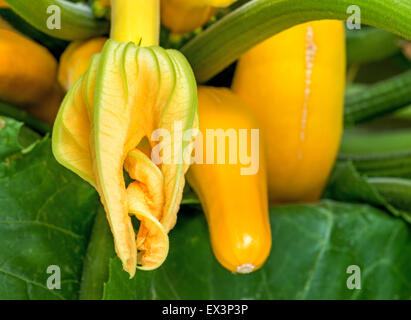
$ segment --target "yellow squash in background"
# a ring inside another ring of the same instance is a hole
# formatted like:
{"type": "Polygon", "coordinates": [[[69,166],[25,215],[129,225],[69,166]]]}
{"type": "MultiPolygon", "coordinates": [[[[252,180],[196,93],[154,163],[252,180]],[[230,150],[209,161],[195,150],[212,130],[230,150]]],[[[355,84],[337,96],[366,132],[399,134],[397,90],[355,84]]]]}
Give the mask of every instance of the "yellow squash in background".
{"type": "Polygon", "coordinates": [[[49,123],[53,122],[64,95],[62,88],[57,83],[57,61],[47,49],[20,33],[4,20],[0,19],[0,55],[2,58],[0,66],[0,100],[22,107],[29,113],[49,123]]]}
{"type": "Polygon", "coordinates": [[[57,61],[48,50],[25,36],[15,31],[0,28],[0,55],[2,58],[0,66],[0,99],[12,103],[19,105],[23,105],[40,101],[53,87],[56,81],[57,67],[57,61]]]}
{"type": "Polygon", "coordinates": [[[274,204],[293,202],[312,202],[319,199],[335,160],[341,139],[343,120],[343,105],[345,81],[345,42],[343,22],[339,21],[324,20],[301,24],[285,31],[265,41],[243,55],[239,61],[233,82],[233,90],[246,102],[261,124],[265,142],[268,162],[268,181],[270,202],[274,204]]]}
{"type": "Polygon", "coordinates": [[[161,0],[161,14],[162,24],[175,33],[183,33],[191,31],[206,24],[216,12],[219,7],[226,7],[237,0],[161,0]]]}
{"type": "MultiPolygon", "coordinates": [[[[240,158],[241,148],[246,147],[249,155],[252,146],[251,141],[251,130],[259,127],[240,99],[228,89],[222,88],[200,87],[198,91],[200,127],[201,134],[197,137],[195,153],[197,152],[199,143],[203,143],[203,163],[193,163],[187,175],[187,180],[193,188],[199,197],[208,222],[212,246],[215,256],[224,267],[236,273],[248,273],[261,267],[269,255],[271,244],[271,231],[269,222],[266,177],[262,147],[251,153],[252,163],[257,164],[257,169],[254,174],[242,175],[242,170],[245,166],[235,157],[237,163],[230,163],[231,147],[237,148],[237,141],[226,140],[223,152],[225,156],[225,164],[217,164],[218,154],[218,142],[214,144],[215,164],[207,164],[206,150],[209,146],[209,136],[205,137],[208,129],[223,130],[228,133],[232,132],[239,138],[241,129],[248,129],[246,141],[239,139],[238,148],[238,154],[240,158]]],[[[259,137],[257,137],[257,146],[259,146],[259,137]]]]}
{"type": "Polygon", "coordinates": [[[46,95],[37,102],[28,105],[24,108],[27,112],[35,117],[40,119],[50,124],[53,124],[58,112],[59,108],[64,97],[64,91],[59,84],[56,82],[46,95]]]}
{"type": "Polygon", "coordinates": [[[61,57],[58,72],[58,79],[61,86],[67,91],[71,88],[74,84],[87,70],[93,55],[101,52],[107,39],[103,37],[99,37],[88,40],[72,42],[65,50],[61,57]]]}

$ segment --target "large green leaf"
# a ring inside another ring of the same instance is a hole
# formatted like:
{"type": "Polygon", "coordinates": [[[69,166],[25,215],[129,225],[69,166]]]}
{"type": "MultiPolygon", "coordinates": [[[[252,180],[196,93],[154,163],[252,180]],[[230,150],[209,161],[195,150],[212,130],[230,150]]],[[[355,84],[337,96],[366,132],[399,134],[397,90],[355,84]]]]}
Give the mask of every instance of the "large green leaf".
{"type": "Polygon", "coordinates": [[[220,266],[214,258],[209,244],[207,226],[202,214],[188,214],[185,209],[181,214],[177,226],[171,233],[170,254],[164,265],[155,272],[138,272],[133,280],[129,280],[116,258],[111,264],[110,280],[105,287],[105,298],[118,299],[274,299],[411,299],[411,232],[406,223],[372,207],[365,205],[355,205],[325,201],[318,205],[295,205],[280,207],[271,210],[271,220],[273,239],[271,255],[263,268],[249,275],[234,275],[220,266]],[[349,276],[346,269],[351,265],[358,265],[361,270],[361,290],[349,290],[346,283],[349,276]]]}
{"type": "MultiPolygon", "coordinates": [[[[57,164],[52,156],[49,138],[33,141],[37,137],[23,128],[21,123],[7,118],[0,118],[0,242],[0,299],[74,299],[78,298],[131,299],[359,299],[411,299],[411,228],[403,221],[369,205],[352,204],[324,201],[317,205],[292,205],[270,209],[273,240],[271,255],[263,268],[249,275],[234,275],[219,265],[211,251],[206,221],[198,205],[182,206],[177,227],[170,232],[170,254],[165,264],[158,270],[151,272],[139,272],[131,280],[113,251],[112,239],[103,210],[99,214],[90,237],[91,223],[97,208],[97,195],[89,185],[57,164]],[[62,275],[61,290],[47,289],[47,268],[51,265],[59,265],[62,275]],[[349,276],[347,269],[351,264],[361,267],[361,290],[348,290],[346,282],[349,276]]],[[[197,202],[194,196],[188,196],[187,204],[197,202]]]]}
{"type": "Polygon", "coordinates": [[[27,141],[28,132],[22,131],[20,122],[0,117],[0,241],[2,245],[0,249],[0,299],[73,299],[77,297],[82,273],[83,258],[86,248],[88,235],[97,205],[97,197],[95,192],[75,175],[57,164],[52,155],[50,139],[46,138],[34,144],[29,148],[23,148],[19,141],[27,141]],[[48,274],[47,270],[50,265],[59,266],[61,273],[61,289],[49,290],[47,286],[47,279],[53,274],[48,274]]]}

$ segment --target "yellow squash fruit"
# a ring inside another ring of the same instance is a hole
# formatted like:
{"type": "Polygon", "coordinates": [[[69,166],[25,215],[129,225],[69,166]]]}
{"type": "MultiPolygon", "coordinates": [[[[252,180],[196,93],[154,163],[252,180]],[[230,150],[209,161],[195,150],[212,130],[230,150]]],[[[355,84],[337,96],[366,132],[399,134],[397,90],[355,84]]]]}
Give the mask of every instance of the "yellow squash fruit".
{"type": "Polygon", "coordinates": [[[187,180],[199,197],[208,222],[213,251],[218,261],[227,269],[236,273],[248,273],[261,267],[268,257],[271,246],[271,231],[269,221],[266,176],[262,148],[254,148],[259,146],[259,136],[257,136],[256,144],[252,144],[251,129],[258,129],[258,125],[248,111],[241,99],[228,89],[222,88],[200,87],[198,91],[200,128],[202,135],[197,136],[195,153],[198,145],[203,145],[203,150],[210,148],[208,130],[223,130],[238,137],[238,151],[234,151],[237,147],[237,140],[226,139],[226,145],[218,148],[218,140],[214,145],[214,154],[218,156],[219,148],[225,158],[220,165],[215,158],[214,165],[207,161],[208,155],[203,151],[204,163],[193,163],[187,175],[187,180]],[[242,151],[251,154],[252,162],[257,165],[256,170],[250,174],[242,174],[244,169],[247,165],[243,164],[239,158],[242,151]],[[241,132],[246,128],[247,134],[241,138],[241,132]]]}
{"type": "Polygon", "coordinates": [[[343,21],[323,20],[302,24],[288,29],[256,46],[241,57],[236,70],[232,88],[247,104],[260,122],[267,150],[269,198],[271,203],[306,202],[316,202],[321,195],[335,160],[341,139],[343,120],[343,107],[345,80],[345,42],[343,21]]]}
{"type": "Polygon", "coordinates": [[[25,105],[39,103],[52,89],[56,82],[57,68],[57,62],[50,52],[45,48],[26,37],[14,31],[0,28],[0,54],[1,58],[0,71],[0,99],[17,105],[25,105]]]}
{"type": "MultiPolygon", "coordinates": [[[[0,17],[0,29],[4,29],[17,32],[10,23],[6,20],[0,17]]],[[[1,4],[0,7],[1,9],[1,4]]]]}
{"type": "Polygon", "coordinates": [[[215,13],[219,7],[226,7],[237,0],[161,0],[161,17],[163,25],[175,33],[183,33],[191,31],[206,24],[215,13]]]}
{"type": "Polygon", "coordinates": [[[189,134],[184,141],[178,137],[182,132],[196,127],[197,107],[196,85],[193,73],[187,61],[179,52],[158,47],[139,47],[132,43],[121,43],[108,39],[101,53],[93,56],[88,70],[74,85],[68,93],[60,109],[54,126],[52,140],[53,153],[58,161],[94,186],[99,193],[114,237],[116,251],[130,277],[134,276],[136,267],[145,270],[155,269],[161,265],[168,253],[168,233],[175,223],[184,185],[184,175],[188,168],[187,161],[180,161],[191,155],[193,136],[189,134]],[[178,150],[182,152],[163,152],[163,161],[157,164],[136,147],[144,140],[148,140],[151,149],[178,150]],[[141,222],[139,231],[136,238],[130,215],[134,215],[141,222]],[[169,133],[169,139],[158,141],[156,133],[160,129],[169,133]],[[133,181],[126,187],[123,175],[124,168],[133,181]]]}
{"type": "Polygon", "coordinates": [[[101,52],[107,39],[103,37],[99,37],[88,40],[80,41],[75,41],[70,44],[63,53],[61,57],[58,72],[58,80],[61,85],[67,92],[74,84],[87,70],[93,55],[101,52]]]}
{"type": "Polygon", "coordinates": [[[50,124],[53,124],[58,112],[59,108],[64,97],[64,91],[58,83],[56,82],[50,90],[50,91],[46,93],[44,97],[40,98],[40,101],[26,106],[24,108],[27,112],[36,117],[50,124]]]}
{"type": "Polygon", "coordinates": [[[9,6],[4,0],[0,0],[0,8],[9,8],[9,6]]]}

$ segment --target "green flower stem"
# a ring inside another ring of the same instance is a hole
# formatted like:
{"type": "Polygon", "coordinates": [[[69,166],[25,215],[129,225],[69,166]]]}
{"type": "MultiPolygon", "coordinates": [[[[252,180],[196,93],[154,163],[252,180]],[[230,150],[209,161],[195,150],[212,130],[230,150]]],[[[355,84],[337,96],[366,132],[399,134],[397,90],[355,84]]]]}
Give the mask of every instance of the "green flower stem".
{"type": "MultiPolygon", "coordinates": [[[[411,180],[404,179],[398,178],[391,178],[377,177],[375,178],[369,178],[368,181],[371,185],[373,185],[382,196],[387,199],[387,201],[397,209],[409,212],[411,207],[411,180]]],[[[411,218],[406,220],[411,223],[411,218]]]]}
{"type": "Polygon", "coordinates": [[[52,128],[50,125],[32,116],[25,111],[11,106],[5,103],[0,102],[0,115],[6,116],[17,120],[23,122],[32,129],[39,133],[44,134],[51,132],[52,128]]]}
{"type": "Polygon", "coordinates": [[[39,30],[53,37],[66,40],[81,40],[109,33],[109,22],[104,20],[99,20],[94,17],[92,10],[89,6],[81,3],[75,3],[64,0],[37,0],[33,1],[23,0],[5,0],[16,13],[33,26],[39,30]],[[47,21],[51,15],[47,10],[52,5],[59,7],[61,11],[61,28],[52,30],[47,27],[47,21]]]}
{"type": "Polygon", "coordinates": [[[82,300],[97,300],[101,299],[103,295],[104,283],[108,280],[109,266],[109,261],[114,255],[114,251],[113,238],[108,223],[105,212],[102,206],[100,206],[97,212],[94,223],[84,263],[79,298],[82,300]]]}
{"type": "Polygon", "coordinates": [[[348,132],[344,133],[343,139],[338,160],[341,161],[352,161],[358,171],[370,177],[396,177],[411,178],[411,130],[402,130],[404,131],[380,133],[358,133],[348,132]]]}
{"type": "MultiPolygon", "coordinates": [[[[228,66],[237,59],[245,52],[262,41],[294,25],[313,20],[330,19],[344,20],[348,18],[347,8],[354,3],[351,0],[255,0],[247,3],[229,14],[185,45],[182,50],[190,62],[196,75],[197,80],[201,83],[208,80],[228,66]]],[[[407,39],[411,39],[411,2],[407,1],[381,0],[358,0],[354,2],[361,10],[362,23],[378,27],[391,32],[407,39]]]]}
{"type": "Polygon", "coordinates": [[[399,75],[383,81],[363,89],[349,93],[346,96],[344,114],[344,121],[346,125],[351,125],[367,121],[395,111],[411,104],[411,71],[407,71],[399,75]]]}
{"type": "Polygon", "coordinates": [[[379,61],[392,56],[401,51],[400,42],[401,38],[390,32],[377,28],[368,27],[358,30],[347,30],[347,64],[364,64],[379,61]]]}

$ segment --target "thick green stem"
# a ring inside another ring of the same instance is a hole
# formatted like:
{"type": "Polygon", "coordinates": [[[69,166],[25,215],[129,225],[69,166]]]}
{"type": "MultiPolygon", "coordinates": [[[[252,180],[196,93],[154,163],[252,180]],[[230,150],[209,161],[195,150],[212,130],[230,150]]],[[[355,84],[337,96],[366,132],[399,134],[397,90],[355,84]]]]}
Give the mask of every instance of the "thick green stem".
{"type": "Polygon", "coordinates": [[[160,4],[159,0],[112,0],[111,32],[110,37],[115,40],[121,42],[133,42],[142,46],[149,46],[158,45],[159,41],[160,23],[160,4]]]}
{"type": "Polygon", "coordinates": [[[29,127],[39,133],[44,134],[51,132],[52,127],[48,124],[32,116],[25,111],[11,106],[5,103],[0,102],[0,114],[17,120],[25,123],[29,127]]]}
{"type": "Polygon", "coordinates": [[[78,40],[85,39],[109,33],[109,22],[104,20],[97,20],[94,16],[91,8],[84,4],[78,4],[63,0],[37,0],[33,1],[25,0],[5,0],[16,13],[29,23],[36,28],[53,37],[66,40],[78,40]],[[49,19],[53,20],[53,13],[59,18],[59,14],[53,9],[58,8],[61,15],[61,24],[59,29],[49,28],[47,22],[49,19]]]}
{"type": "MultiPolygon", "coordinates": [[[[346,20],[350,16],[347,12],[348,7],[353,4],[353,0],[253,0],[229,14],[185,45],[182,50],[190,62],[199,82],[204,82],[217,74],[237,59],[245,52],[262,41],[294,25],[313,20],[330,19],[346,20]]],[[[361,10],[362,23],[378,27],[394,33],[407,39],[411,39],[411,2],[407,1],[381,0],[358,0],[354,2],[361,10]]]]}
{"type": "Polygon", "coordinates": [[[97,212],[94,223],[84,263],[79,298],[83,300],[97,300],[101,299],[103,295],[104,283],[108,281],[109,265],[109,260],[114,256],[114,248],[112,235],[107,221],[105,212],[102,206],[100,206],[97,212]]]}
{"type": "Polygon", "coordinates": [[[341,161],[352,161],[358,171],[371,177],[396,177],[411,178],[411,130],[403,130],[405,131],[372,134],[366,133],[352,133],[346,132],[344,135],[338,159],[341,161]]]}
{"type": "Polygon", "coordinates": [[[345,102],[344,115],[344,121],[346,125],[350,125],[367,121],[395,111],[411,104],[411,70],[389,79],[385,80],[361,90],[347,94],[345,102]]]}
{"type": "MultiPolygon", "coordinates": [[[[408,212],[410,212],[411,208],[411,180],[396,178],[385,178],[379,177],[377,178],[369,178],[368,182],[375,187],[380,194],[386,199],[388,203],[396,208],[396,209],[408,212]]],[[[411,223],[411,216],[405,214],[404,218],[411,223]]]]}

